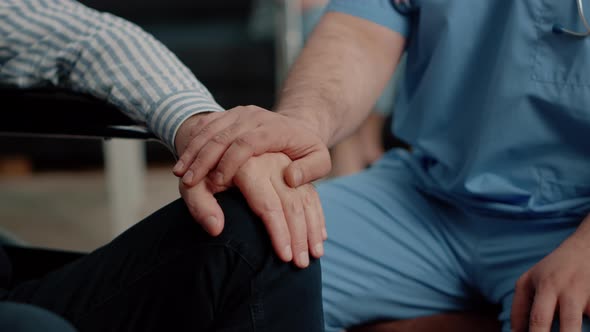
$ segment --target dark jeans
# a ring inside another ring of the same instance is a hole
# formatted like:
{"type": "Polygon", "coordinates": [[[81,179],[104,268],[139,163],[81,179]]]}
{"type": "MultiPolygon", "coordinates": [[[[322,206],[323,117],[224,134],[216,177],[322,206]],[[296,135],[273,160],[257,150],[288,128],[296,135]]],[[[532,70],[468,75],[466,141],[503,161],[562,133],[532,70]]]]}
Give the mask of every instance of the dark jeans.
{"type": "MultiPolygon", "coordinates": [[[[80,331],[303,331],[309,332],[323,331],[323,317],[321,299],[321,278],[319,261],[313,261],[307,269],[300,270],[292,265],[281,262],[272,250],[268,236],[262,224],[250,210],[238,191],[230,191],[217,196],[226,216],[225,229],[219,237],[211,238],[194,222],[182,200],[175,201],[131,228],[106,246],[34,280],[15,282],[3,296],[3,300],[27,303],[47,309],[65,318],[80,331]]],[[[22,262],[23,255],[14,249],[7,251],[13,262],[15,276],[19,279],[28,279],[41,272],[35,269],[35,262],[29,253],[27,262],[22,262]]]]}

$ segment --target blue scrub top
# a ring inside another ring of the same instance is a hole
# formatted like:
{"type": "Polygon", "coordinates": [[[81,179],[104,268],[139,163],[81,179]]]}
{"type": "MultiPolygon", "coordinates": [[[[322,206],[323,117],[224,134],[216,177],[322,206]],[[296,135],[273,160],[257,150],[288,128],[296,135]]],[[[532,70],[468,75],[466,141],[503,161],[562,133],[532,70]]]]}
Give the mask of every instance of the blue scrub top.
{"type": "Polygon", "coordinates": [[[407,66],[405,76],[399,84],[395,102],[395,133],[413,146],[411,155],[400,154],[418,175],[423,189],[442,198],[481,210],[538,215],[584,214],[590,211],[590,38],[584,39],[552,33],[553,24],[558,23],[569,29],[584,31],[574,0],[508,0],[486,1],[462,0],[414,0],[417,11],[406,16],[395,11],[389,0],[332,0],[328,10],[346,13],[369,20],[398,32],[407,37],[407,66]]]}

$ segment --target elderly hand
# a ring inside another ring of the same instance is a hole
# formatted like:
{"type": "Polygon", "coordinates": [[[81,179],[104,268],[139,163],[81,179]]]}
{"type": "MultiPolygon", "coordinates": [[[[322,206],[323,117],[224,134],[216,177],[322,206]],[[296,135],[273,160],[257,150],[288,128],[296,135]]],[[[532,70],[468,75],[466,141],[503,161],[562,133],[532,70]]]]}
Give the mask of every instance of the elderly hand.
{"type": "Polygon", "coordinates": [[[285,170],[285,181],[293,188],[322,177],[330,171],[331,163],[327,147],[318,135],[305,125],[302,120],[292,118],[254,106],[235,107],[227,112],[200,114],[186,121],[180,128],[176,138],[176,147],[180,158],[173,170],[174,174],[182,178],[183,183],[188,186],[194,186],[208,175],[216,186],[228,186],[240,167],[252,157],[268,152],[282,152],[294,161],[285,170]]]}
{"type": "Polygon", "coordinates": [[[590,222],[588,216],[585,221],[574,234],[561,244],[558,248],[521,276],[517,283],[512,307],[511,320],[513,331],[550,332],[554,316],[560,320],[560,331],[569,332],[581,332],[583,315],[590,315],[590,240],[586,225],[590,222]]]}
{"type": "MultiPolygon", "coordinates": [[[[283,173],[292,161],[285,155],[280,153],[268,153],[257,157],[250,158],[238,171],[233,181],[245,197],[250,207],[262,220],[270,236],[273,247],[280,258],[287,262],[293,260],[297,266],[303,268],[309,266],[309,253],[317,259],[323,255],[323,242],[327,237],[323,214],[318,195],[310,183],[293,189],[284,182],[283,173]]],[[[179,181],[180,192],[188,207],[190,212],[209,234],[216,236],[220,234],[223,229],[224,217],[221,209],[213,195],[227,189],[227,186],[219,186],[212,182],[209,178],[205,178],[195,186],[189,187],[183,181],[179,181]]]]}

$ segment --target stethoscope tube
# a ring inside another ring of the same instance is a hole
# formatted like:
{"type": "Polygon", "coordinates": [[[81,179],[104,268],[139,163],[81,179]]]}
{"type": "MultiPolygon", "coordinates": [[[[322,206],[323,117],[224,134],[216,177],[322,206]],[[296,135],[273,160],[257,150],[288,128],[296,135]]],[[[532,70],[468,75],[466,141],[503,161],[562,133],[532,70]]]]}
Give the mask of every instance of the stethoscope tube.
{"type": "Polygon", "coordinates": [[[406,16],[417,10],[417,9],[412,0],[391,0],[391,3],[395,10],[399,12],[401,14],[405,16],[406,16]]]}
{"type": "Polygon", "coordinates": [[[553,25],[552,31],[557,34],[565,34],[581,38],[585,38],[590,36],[590,25],[585,17],[583,5],[583,0],[576,0],[578,12],[578,14],[587,31],[583,32],[579,32],[567,29],[562,25],[557,23],[553,25]]]}

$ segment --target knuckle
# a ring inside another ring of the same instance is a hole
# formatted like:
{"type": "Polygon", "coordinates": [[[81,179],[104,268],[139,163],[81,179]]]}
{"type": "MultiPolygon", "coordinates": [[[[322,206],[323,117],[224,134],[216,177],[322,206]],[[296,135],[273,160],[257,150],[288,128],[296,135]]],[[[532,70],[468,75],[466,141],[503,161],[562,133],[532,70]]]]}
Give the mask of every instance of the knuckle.
{"type": "Polygon", "coordinates": [[[225,145],[229,143],[230,139],[230,133],[227,131],[222,131],[222,132],[215,134],[211,139],[212,142],[221,145],[225,145]]]}
{"type": "Polygon", "coordinates": [[[539,280],[537,287],[537,291],[540,292],[550,292],[554,290],[556,286],[556,282],[554,277],[550,276],[543,278],[539,280]]]}
{"type": "Polygon", "coordinates": [[[259,208],[263,214],[267,215],[272,216],[279,214],[281,211],[280,207],[276,206],[276,204],[272,203],[271,202],[267,200],[263,200],[259,208]]]}
{"type": "Polygon", "coordinates": [[[244,105],[239,107],[235,110],[242,114],[247,116],[251,116],[253,111],[253,105],[244,105]]]}
{"type": "Polygon", "coordinates": [[[307,194],[306,193],[303,197],[303,203],[304,205],[309,207],[310,206],[313,204],[313,197],[311,195],[307,194]]]}
{"type": "Polygon", "coordinates": [[[581,312],[567,311],[565,312],[560,312],[560,318],[559,316],[560,321],[566,324],[567,325],[576,325],[581,324],[582,320],[582,314],[581,312]]]}
{"type": "Polygon", "coordinates": [[[184,163],[184,165],[189,165],[190,162],[192,157],[194,157],[194,152],[186,150],[183,154],[179,159],[179,161],[184,163]]]}
{"type": "Polygon", "coordinates": [[[206,115],[199,117],[194,127],[191,128],[193,129],[195,134],[203,128],[209,123],[209,119],[207,115],[206,115]]]}
{"type": "Polygon", "coordinates": [[[189,133],[189,137],[193,138],[199,135],[203,130],[205,126],[204,122],[203,124],[203,119],[199,119],[195,125],[190,127],[189,133]]]}
{"type": "Polygon", "coordinates": [[[295,215],[299,215],[303,213],[303,204],[298,200],[293,200],[287,203],[287,208],[289,211],[290,212],[295,215]]]}
{"type": "Polygon", "coordinates": [[[270,140],[272,138],[270,132],[266,130],[259,130],[257,133],[257,137],[259,141],[266,142],[270,140]]]}
{"type": "Polygon", "coordinates": [[[245,107],[248,111],[253,112],[259,112],[264,109],[262,109],[262,108],[255,105],[246,105],[245,107]]]}
{"type": "Polygon", "coordinates": [[[305,238],[295,238],[297,239],[292,239],[292,243],[291,244],[294,250],[297,251],[302,251],[307,250],[307,239],[305,238]]]}
{"type": "Polygon", "coordinates": [[[551,318],[550,318],[543,314],[535,311],[534,311],[530,313],[529,321],[529,325],[533,327],[545,327],[551,324],[551,318]]]}
{"type": "Polygon", "coordinates": [[[245,137],[244,136],[237,138],[235,142],[240,148],[244,149],[253,150],[254,148],[253,142],[252,142],[250,137],[245,137]]]}

